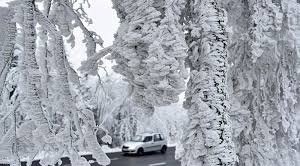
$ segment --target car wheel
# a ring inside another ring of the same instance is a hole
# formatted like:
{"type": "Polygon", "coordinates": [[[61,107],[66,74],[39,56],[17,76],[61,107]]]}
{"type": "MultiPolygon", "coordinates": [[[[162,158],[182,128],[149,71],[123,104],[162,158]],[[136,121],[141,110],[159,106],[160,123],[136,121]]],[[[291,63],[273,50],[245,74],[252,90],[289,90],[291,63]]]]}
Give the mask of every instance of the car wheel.
{"type": "Polygon", "coordinates": [[[144,149],[143,148],[139,148],[137,152],[138,155],[141,156],[144,154],[144,149]]]}
{"type": "Polygon", "coordinates": [[[161,153],[164,154],[165,154],[167,150],[167,146],[164,145],[161,150],[161,153]]]}

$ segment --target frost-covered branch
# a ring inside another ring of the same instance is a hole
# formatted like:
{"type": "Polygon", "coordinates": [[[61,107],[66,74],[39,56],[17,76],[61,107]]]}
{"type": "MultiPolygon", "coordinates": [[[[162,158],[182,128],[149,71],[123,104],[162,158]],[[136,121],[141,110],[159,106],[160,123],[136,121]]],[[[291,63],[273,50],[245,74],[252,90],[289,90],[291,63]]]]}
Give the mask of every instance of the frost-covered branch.
{"type": "Polygon", "coordinates": [[[71,16],[75,19],[75,21],[81,29],[83,32],[83,33],[85,36],[87,52],[87,55],[88,57],[93,56],[96,52],[96,48],[97,44],[101,46],[103,46],[103,41],[101,37],[94,32],[87,29],[86,27],[81,20],[79,15],[74,10],[68,3],[62,2],[61,3],[65,8],[65,9],[70,15],[71,16]]]}
{"type": "Polygon", "coordinates": [[[86,74],[95,75],[99,74],[98,73],[98,69],[103,63],[102,58],[111,53],[113,50],[112,46],[110,46],[103,49],[97,53],[96,53],[92,56],[88,57],[88,59],[87,60],[82,62],[81,67],[78,69],[82,72],[86,74]]]}

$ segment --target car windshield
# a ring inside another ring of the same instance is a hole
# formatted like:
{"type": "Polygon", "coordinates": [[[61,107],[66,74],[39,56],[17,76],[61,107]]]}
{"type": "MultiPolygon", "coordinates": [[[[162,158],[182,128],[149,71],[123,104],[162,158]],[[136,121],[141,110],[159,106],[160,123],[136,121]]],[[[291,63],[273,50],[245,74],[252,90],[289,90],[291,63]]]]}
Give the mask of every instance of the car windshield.
{"type": "Polygon", "coordinates": [[[138,135],[134,137],[133,137],[131,141],[136,142],[143,142],[143,137],[144,136],[138,135]]]}

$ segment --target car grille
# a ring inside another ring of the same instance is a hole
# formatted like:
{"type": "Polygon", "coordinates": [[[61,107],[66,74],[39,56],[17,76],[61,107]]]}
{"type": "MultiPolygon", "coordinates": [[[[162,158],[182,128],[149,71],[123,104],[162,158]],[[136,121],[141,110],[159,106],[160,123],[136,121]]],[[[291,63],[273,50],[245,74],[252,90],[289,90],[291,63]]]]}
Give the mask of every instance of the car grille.
{"type": "Polygon", "coordinates": [[[122,149],[128,149],[130,147],[126,146],[123,146],[122,149]]]}

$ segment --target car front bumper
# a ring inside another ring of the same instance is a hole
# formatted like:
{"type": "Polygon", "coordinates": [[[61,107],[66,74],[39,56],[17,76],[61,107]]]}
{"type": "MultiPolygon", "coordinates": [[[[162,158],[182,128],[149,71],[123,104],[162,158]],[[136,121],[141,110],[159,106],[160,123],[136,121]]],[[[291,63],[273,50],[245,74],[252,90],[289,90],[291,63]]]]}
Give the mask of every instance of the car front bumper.
{"type": "Polygon", "coordinates": [[[124,153],[133,154],[137,153],[137,150],[135,149],[128,149],[122,148],[122,152],[124,153]]]}

